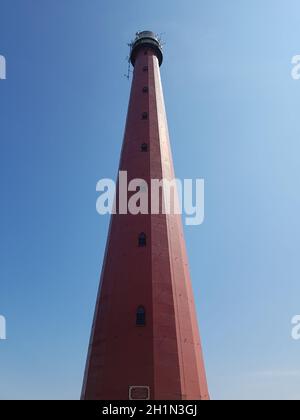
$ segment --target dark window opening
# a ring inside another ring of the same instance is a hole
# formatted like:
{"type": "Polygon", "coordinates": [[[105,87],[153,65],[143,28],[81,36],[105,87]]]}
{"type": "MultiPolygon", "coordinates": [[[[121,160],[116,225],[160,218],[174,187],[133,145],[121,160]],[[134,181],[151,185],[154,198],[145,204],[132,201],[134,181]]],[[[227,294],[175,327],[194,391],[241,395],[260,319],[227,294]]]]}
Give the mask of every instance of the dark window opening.
{"type": "Polygon", "coordinates": [[[146,322],[146,317],[145,308],[143,306],[139,306],[137,309],[136,314],[136,325],[139,326],[145,326],[146,322]]]}
{"type": "Polygon", "coordinates": [[[146,234],[144,233],[142,233],[139,235],[138,242],[139,247],[145,247],[147,243],[147,241],[146,234]]]}
{"type": "Polygon", "coordinates": [[[144,86],[146,87],[143,87],[143,93],[148,93],[148,90],[149,92],[148,86],[144,86]]]}
{"type": "Polygon", "coordinates": [[[143,68],[143,72],[148,72],[148,66],[144,66],[143,68]]]}
{"type": "Polygon", "coordinates": [[[148,118],[148,113],[147,112],[143,112],[142,117],[143,120],[147,120],[148,118]]]}
{"type": "Polygon", "coordinates": [[[141,146],[141,151],[143,152],[147,152],[148,150],[148,144],[147,143],[143,143],[141,146]]]}

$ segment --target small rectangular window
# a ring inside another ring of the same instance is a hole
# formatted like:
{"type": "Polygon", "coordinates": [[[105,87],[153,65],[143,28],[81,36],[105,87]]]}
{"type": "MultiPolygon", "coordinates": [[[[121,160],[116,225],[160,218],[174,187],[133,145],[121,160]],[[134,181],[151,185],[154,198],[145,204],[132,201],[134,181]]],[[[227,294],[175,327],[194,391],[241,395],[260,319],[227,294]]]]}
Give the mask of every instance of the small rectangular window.
{"type": "Polygon", "coordinates": [[[143,143],[141,146],[141,151],[143,152],[147,152],[148,150],[148,144],[147,143],[143,143]]]}
{"type": "Polygon", "coordinates": [[[136,314],[136,325],[139,326],[145,326],[146,324],[146,315],[145,308],[143,306],[139,306],[137,309],[136,314]]]}
{"type": "Polygon", "coordinates": [[[138,241],[139,248],[140,247],[146,247],[147,243],[147,239],[146,234],[142,232],[139,236],[138,241]]]}
{"type": "Polygon", "coordinates": [[[144,66],[143,68],[143,72],[148,72],[148,66],[144,66]]]}
{"type": "Polygon", "coordinates": [[[149,92],[148,86],[144,86],[146,87],[143,87],[143,93],[148,93],[148,90],[149,92]]]}
{"type": "Polygon", "coordinates": [[[145,111],[142,115],[142,119],[145,120],[149,119],[148,118],[148,113],[146,112],[145,111]]]}
{"type": "Polygon", "coordinates": [[[129,400],[150,400],[150,387],[148,386],[130,386],[129,389],[129,400]]]}

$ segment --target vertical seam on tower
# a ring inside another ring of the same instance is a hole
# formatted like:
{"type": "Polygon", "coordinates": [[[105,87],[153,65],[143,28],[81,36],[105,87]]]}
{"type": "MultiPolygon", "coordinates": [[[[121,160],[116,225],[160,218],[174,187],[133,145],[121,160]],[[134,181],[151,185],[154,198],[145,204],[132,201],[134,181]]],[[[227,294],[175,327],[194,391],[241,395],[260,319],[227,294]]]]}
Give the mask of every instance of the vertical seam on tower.
{"type": "MultiPolygon", "coordinates": [[[[188,304],[187,305],[191,320],[190,325],[193,332],[193,340],[198,337],[199,343],[199,354],[197,355],[197,350],[195,341],[193,341],[193,351],[195,359],[195,362],[199,369],[202,373],[206,384],[207,382],[205,368],[204,369],[203,354],[199,328],[197,320],[197,315],[192,297],[192,286],[189,269],[184,264],[183,269],[183,273],[186,280],[186,288],[188,304]],[[196,325],[192,322],[195,315],[196,325]],[[200,361],[201,366],[198,365],[200,361]]],[[[164,123],[166,139],[166,145],[168,150],[169,160],[172,161],[172,155],[168,130],[167,116],[166,116],[164,99],[162,85],[159,72],[158,74],[159,82],[162,95],[161,100],[163,110],[162,117],[164,119],[164,123]]],[[[183,227],[180,215],[174,215],[174,222],[178,228],[178,235],[183,237],[183,227]]],[[[180,240],[180,251],[185,264],[188,264],[188,260],[185,243],[180,240]]],[[[197,381],[198,379],[200,397],[202,397],[202,378],[197,375],[197,381]]],[[[185,372],[185,368],[183,364],[185,395],[187,395],[185,372]]],[[[170,166],[170,173],[173,178],[175,178],[174,169],[170,166]]],[[[204,390],[204,397],[208,397],[208,391],[204,390]]],[[[178,308],[177,294],[176,292],[176,305],[178,308]]],[[[180,347],[183,348],[183,344],[180,339],[180,347]]],[[[181,331],[181,326],[179,321],[179,331],[181,331]]],[[[167,217],[167,223],[169,228],[169,222],[167,217]]],[[[173,249],[171,244],[169,249],[173,249]]],[[[176,282],[174,282],[175,286],[176,291],[176,282]]],[[[184,356],[181,357],[184,361],[184,356]]],[[[181,333],[180,336],[182,339],[181,333]]]]}
{"type": "MultiPolygon", "coordinates": [[[[174,304],[176,308],[175,314],[175,324],[178,328],[178,332],[176,328],[177,338],[177,348],[180,348],[181,351],[179,351],[180,355],[179,368],[182,372],[182,377],[180,378],[180,382],[183,386],[183,389],[181,389],[181,398],[185,395],[186,391],[185,370],[182,347],[181,336],[181,327],[178,315],[179,312],[178,309],[177,289],[175,280],[174,269],[171,263],[171,258],[169,258],[170,264],[170,269],[172,276],[172,283],[174,290],[173,296],[174,304]]],[[[163,98],[163,94],[161,81],[159,72],[157,72],[157,68],[158,62],[156,64],[154,59],[153,62],[154,70],[154,77],[156,96],[156,108],[158,125],[159,137],[159,143],[161,154],[161,156],[164,156],[162,149],[162,142],[161,117],[159,111],[159,107],[164,117],[165,125],[167,122],[165,112],[165,108],[163,98]],[[158,100],[157,92],[162,93],[158,100]]],[[[170,239],[170,223],[167,215],[165,215],[166,219],[167,227],[167,235],[169,250],[169,256],[171,255],[172,245],[170,239]]],[[[164,167],[164,163],[162,160],[162,174],[164,179],[165,171],[164,167]]],[[[166,140],[169,141],[168,136],[166,131],[166,140]]],[[[165,197],[163,193],[164,201],[165,197]]]]}
{"type": "MultiPolygon", "coordinates": [[[[152,339],[152,358],[153,362],[152,369],[152,391],[150,387],[150,397],[153,401],[155,393],[155,364],[154,359],[155,355],[154,348],[154,313],[153,306],[154,308],[153,291],[153,286],[152,275],[153,277],[152,260],[153,256],[152,249],[152,229],[151,212],[150,214],[150,233],[149,231],[150,237],[150,259],[151,263],[150,266],[151,274],[150,272],[151,286],[151,299],[152,309],[151,307],[152,319],[151,331],[152,339]]],[[[147,139],[148,145],[148,155],[147,153],[148,161],[148,166],[149,180],[151,184],[151,142],[151,126],[150,121],[151,123],[150,112],[150,79],[149,62],[151,57],[148,53],[147,58],[147,65],[148,67],[147,78],[148,94],[147,92],[148,106],[148,141],[147,139]]],[[[151,192],[148,191],[148,212],[149,210],[149,206],[151,202],[151,192]],[[150,195],[150,201],[149,198],[149,193],[150,195]]]]}

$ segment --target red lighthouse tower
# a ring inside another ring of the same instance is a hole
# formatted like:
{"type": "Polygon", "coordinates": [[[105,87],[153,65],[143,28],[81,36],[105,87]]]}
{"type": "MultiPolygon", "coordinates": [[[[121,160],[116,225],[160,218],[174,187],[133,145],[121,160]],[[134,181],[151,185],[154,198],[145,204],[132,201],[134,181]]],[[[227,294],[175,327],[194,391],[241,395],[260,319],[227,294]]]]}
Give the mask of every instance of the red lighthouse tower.
{"type": "MultiPolygon", "coordinates": [[[[111,219],[89,348],[81,399],[92,400],[117,400],[140,399],[163,400],[207,400],[209,397],[185,246],[181,216],[176,214],[121,214],[117,212],[111,219]]],[[[152,179],[174,179],[174,174],[159,67],[164,59],[159,39],[151,32],[145,31],[137,34],[131,49],[131,62],[134,67],[134,72],[125,133],[120,163],[120,171],[127,171],[129,181],[136,178],[145,180],[150,185],[152,179]]]]}

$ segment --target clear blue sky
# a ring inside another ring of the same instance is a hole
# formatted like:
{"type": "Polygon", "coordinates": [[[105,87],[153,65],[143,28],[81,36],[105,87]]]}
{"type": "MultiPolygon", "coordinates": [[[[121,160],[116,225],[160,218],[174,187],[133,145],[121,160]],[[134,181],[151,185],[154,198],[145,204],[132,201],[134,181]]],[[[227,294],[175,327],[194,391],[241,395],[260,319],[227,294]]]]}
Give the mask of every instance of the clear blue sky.
{"type": "Polygon", "coordinates": [[[186,238],[205,354],[210,391],[213,399],[242,398],[300,398],[300,343],[291,339],[291,317],[300,313],[300,226],[299,222],[300,134],[299,113],[300,83],[290,77],[292,56],[300,53],[300,0],[186,0],[119,1],[81,0],[0,0],[0,53],[7,59],[7,81],[0,81],[0,133],[1,219],[0,313],[7,317],[8,341],[0,341],[0,398],[79,399],[91,324],[109,219],[96,214],[96,183],[100,178],[115,177],[119,158],[130,86],[123,76],[127,69],[128,42],[137,30],[149,29],[162,34],[165,41],[165,58],[162,73],[176,172],[179,178],[204,178],[206,183],[206,219],[202,226],[186,228],[186,238]]]}

